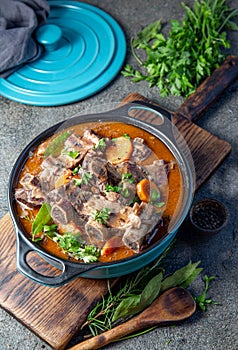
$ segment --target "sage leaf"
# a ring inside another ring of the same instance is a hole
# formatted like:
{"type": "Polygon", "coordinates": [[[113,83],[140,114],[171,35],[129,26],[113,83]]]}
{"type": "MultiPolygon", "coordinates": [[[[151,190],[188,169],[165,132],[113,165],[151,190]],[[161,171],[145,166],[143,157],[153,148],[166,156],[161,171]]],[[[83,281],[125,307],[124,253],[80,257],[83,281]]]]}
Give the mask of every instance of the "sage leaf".
{"type": "Polygon", "coordinates": [[[121,301],[121,302],[117,307],[113,315],[112,322],[114,322],[119,319],[134,315],[135,314],[135,310],[137,310],[138,304],[139,306],[141,296],[139,295],[132,295],[121,301]]]}
{"type": "Polygon", "coordinates": [[[51,207],[48,203],[44,203],[41,207],[32,225],[32,233],[33,237],[39,233],[42,229],[44,225],[45,225],[50,221],[51,217],[50,213],[51,211],[51,207]]]}
{"type": "Polygon", "coordinates": [[[182,285],[184,283],[189,280],[196,270],[198,265],[200,264],[200,261],[193,263],[190,261],[188,264],[176,271],[171,275],[170,275],[163,280],[161,284],[161,292],[173,287],[182,285]]]}
{"type": "Polygon", "coordinates": [[[70,136],[70,132],[69,131],[65,131],[53,139],[52,140],[48,145],[44,153],[44,156],[47,157],[51,155],[55,155],[59,153],[63,146],[66,139],[70,136]]]}

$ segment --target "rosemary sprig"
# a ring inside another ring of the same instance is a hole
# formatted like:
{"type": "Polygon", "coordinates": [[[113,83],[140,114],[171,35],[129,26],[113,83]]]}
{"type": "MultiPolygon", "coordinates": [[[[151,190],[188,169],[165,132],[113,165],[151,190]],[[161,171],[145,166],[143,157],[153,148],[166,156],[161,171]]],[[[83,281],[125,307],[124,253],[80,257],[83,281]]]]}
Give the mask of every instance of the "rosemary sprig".
{"type": "Polygon", "coordinates": [[[169,288],[176,286],[189,286],[200,273],[203,269],[198,267],[200,262],[193,263],[191,262],[169,275],[165,273],[165,269],[162,265],[162,261],[166,256],[171,247],[171,245],[161,257],[160,257],[151,265],[143,268],[137,272],[121,279],[119,285],[112,289],[108,281],[108,295],[101,300],[90,313],[86,321],[81,327],[82,331],[87,326],[88,331],[94,336],[98,335],[100,333],[110,329],[119,324],[124,322],[150,305],[161,293],[169,288]]]}

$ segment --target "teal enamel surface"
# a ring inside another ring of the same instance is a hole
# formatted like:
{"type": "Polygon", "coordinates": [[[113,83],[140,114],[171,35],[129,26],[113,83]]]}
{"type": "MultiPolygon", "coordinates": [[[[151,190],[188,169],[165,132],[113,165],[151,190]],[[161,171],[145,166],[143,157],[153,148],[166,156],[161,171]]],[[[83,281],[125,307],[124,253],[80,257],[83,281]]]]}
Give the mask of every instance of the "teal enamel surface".
{"type": "Polygon", "coordinates": [[[126,45],[124,33],[116,21],[109,15],[105,12],[91,5],[78,2],[68,1],[49,1],[51,10],[48,19],[47,24],[39,28],[36,36],[40,44],[44,46],[44,51],[38,60],[26,65],[6,78],[0,79],[0,93],[7,98],[23,103],[42,106],[50,106],[66,104],[84,99],[94,94],[105,87],[119,72],[124,61],[126,52],[126,45]]]}

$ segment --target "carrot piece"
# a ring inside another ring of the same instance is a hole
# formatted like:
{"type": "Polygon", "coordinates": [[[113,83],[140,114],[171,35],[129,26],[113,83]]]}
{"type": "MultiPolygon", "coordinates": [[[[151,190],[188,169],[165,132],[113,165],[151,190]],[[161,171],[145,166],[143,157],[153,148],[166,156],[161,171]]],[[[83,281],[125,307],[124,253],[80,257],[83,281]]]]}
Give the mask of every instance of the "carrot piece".
{"type": "Polygon", "coordinates": [[[143,179],[137,184],[136,188],[137,194],[140,200],[148,203],[152,201],[154,199],[152,197],[154,192],[159,194],[159,190],[157,186],[154,182],[147,179],[143,179]]]}
{"type": "Polygon", "coordinates": [[[113,236],[115,237],[111,237],[108,241],[107,240],[101,251],[101,255],[105,256],[108,255],[112,254],[115,250],[123,245],[122,242],[121,238],[117,236],[113,236]]]}

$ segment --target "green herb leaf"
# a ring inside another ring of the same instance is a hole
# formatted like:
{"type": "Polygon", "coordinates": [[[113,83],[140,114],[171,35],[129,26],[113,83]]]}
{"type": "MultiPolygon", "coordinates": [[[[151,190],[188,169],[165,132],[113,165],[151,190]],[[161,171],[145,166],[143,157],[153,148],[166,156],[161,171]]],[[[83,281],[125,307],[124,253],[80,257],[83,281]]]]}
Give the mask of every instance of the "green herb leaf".
{"type": "Polygon", "coordinates": [[[88,185],[89,182],[92,178],[93,177],[92,174],[85,172],[84,172],[81,179],[76,179],[75,177],[74,181],[75,179],[75,185],[77,186],[81,186],[83,184],[88,185]]]}
{"type": "Polygon", "coordinates": [[[105,186],[105,191],[108,192],[110,191],[118,193],[119,192],[120,192],[121,187],[117,186],[113,186],[107,183],[105,186]]]}
{"type": "Polygon", "coordinates": [[[50,214],[51,210],[51,206],[47,203],[44,203],[41,207],[32,225],[32,234],[33,240],[38,233],[42,231],[43,226],[47,224],[51,219],[51,215],[50,214]]]}
{"type": "Polygon", "coordinates": [[[125,318],[129,316],[133,316],[133,315],[138,313],[145,309],[148,306],[156,299],[160,292],[160,288],[163,275],[162,272],[157,275],[153,277],[145,287],[142,292],[141,294],[137,295],[130,296],[122,301],[116,309],[112,319],[112,322],[114,322],[120,318],[125,318]]]}
{"type": "Polygon", "coordinates": [[[210,286],[210,282],[216,277],[214,276],[210,276],[206,275],[204,276],[205,282],[205,288],[203,292],[200,296],[195,296],[194,298],[197,304],[200,308],[202,311],[206,311],[207,307],[207,305],[212,304],[217,304],[215,305],[219,304],[211,299],[207,299],[207,293],[210,286]]]}
{"type": "Polygon", "coordinates": [[[106,147],[106,143],[105,138],[101,138],[99,141],[94,147],[95,150],[104,150],[106,147]]]}
{"type": "Polygon", "coordinates": [[[151,40],[156,38],[157,34],[161,29],[161,20],[157,20],[144,28],[139,34],[138,32],[138,38],[133,41],[133,47],[137,47],[143,44],[144,43],[146,44],[151,41],[151,40]]]}
{"type": "Polygon", "coordinates": [[[48,145],[44,153],[44,156],[47,157],[51,155],[56,155],[61,151],[65,141],[70,136],[70,132],[68,131],[66,131],[64,132],[53,139],[52,140],[48,145]]]}
{"type": "Polygon", "coordinates": [[[130,182],[131,184],[136,182],[135,179],[134,179],[132,174],[130,173],[123,173],[122,176],[122,180],[128,180],[129,184],[130,182]]]}
{"type": "Polygon", "coordinates": [[[195,0],[193,9],[183,3],[180,3],[186,13],[181,23],[173,18],[171,21],[171,28],[166,39],[161,32],[161,24],[160,20],[148,25],[131,41],[131,49],[134,57],[140,65],[140,70],[134,70],[132,66],[127,64],[122,72],[123,76],[131,78],[133,82],[138,82],[144,80],[148,82],[149,87],[156,86],[159,88],[161,96],[165,97],[170,93],[176,96],[180,95],[186,97],[195,91],[197,87],[205,77],[210,75],[213,69],[218,67],[225,57],[223,50],[230,47],[230,43],[224,30],[226,28],[234,30],[238,30],[238,25],[231,20],[238,15],[238,9],[233,9],[228,6],[224,0],[218,0],[214,1],[206,0],[195,0]]]}
{"type": "Polygon", "coordinates": [[[92,245],[84,245],[83,241],[80,234],[74,234],[70,232],[68,232],[61,235],[55,232],[55,236],[51,239],[57,243],[58,243],[61,249],[67,254],[78,260],[83,260],[85,263],[94,262],[98,260],[100,253],[99,249],[92,245]]]}
{"type": "Polygon", "coordinates": [[[57,231],[57,225],[55,224],[51,224],[53,225],[43,225],[42,229],[43,233],[49,237],[50,237],[54,236],[57,231]]]}
{"type": "Polygon", "coordinates": [[[186,288],[196,279],[203,270],[203,268],[198,268],[198,267],[194,269],[194,270],[186,280],[181,284],[180,285],[181,287],[186,288]]]}
{"type": "Polygon", "coordinates": [[[140,295],[133,295],[131,296],[130,296],[125,299],[123,299],[116,309],[113,315],[112,322],[114,322],[119,319],[122,318],[126,318],[126,317],[134,315],[134,314],[137,309],[140,302],[140,295]]]}
{"type": "Polygon", "coordinates": [[[170,288],[175,286],[179,286],[188,281],[192,282],[192,275],[195,279],[196,275],[196,273],[195,272],[197,268],[197,267],[200,263],[200,261],[199,261],[195,263],[190,262],[185,266],[180,269],[176,271],[171,275],[167,277],[162,281],[161,288],[161,292],[162,292],[170,288]]]}
{"type": "Polygon", "coordinates": [[[72,171],[72,174],[75,175],[77,175],[80,168],[80,166],[75,167],[72,171]]]}
{"type": "Polygon", "coordinates": [[[109,219],[110,214],[110,210],[109,208],[105,208],[100,211],[101,210],[96,209],[93,214],[93,219],[99,222],[104,225],[107,225],[107,223],[109,219]]]}
{"type": "Polygon", "coordinates": [[[163,274],[161,271],[160,273],[151,279],[144,289],[141,294],[140,303],[141,310],[140,311],[148,306],[157,298],[160,293],[161,284],[163,276],[163,274]]]}
{"type": "Polygon", "coordinates": [[[150,200],[152,203],[158,201],[160,198],[160,192],[158,190],[154,189],[152,189],[151,192],[150,196],[150,200]]]}
{"type": "Polygon", "coordinates": [[[125,132],[122,136],[126,138],[126,139],[130,139],[130,136],[126,133],[125,132]]]}
{"type": "Polygon", "coordinates": [[[68,150],[64,150],[63,149],[62,154],[64,154],[74,159],[77,159],[80,154],[80,152],[76,151],[71,151],[73,150],[67,151],[68,150]]]}
{"type": "Polygon", "coordinates": [[[82,182],[82,179],[74,178],[75,184],[77,186],[81,186],[82,182]]]}

